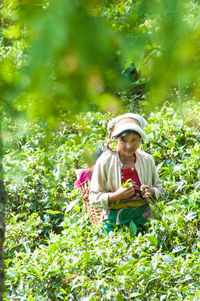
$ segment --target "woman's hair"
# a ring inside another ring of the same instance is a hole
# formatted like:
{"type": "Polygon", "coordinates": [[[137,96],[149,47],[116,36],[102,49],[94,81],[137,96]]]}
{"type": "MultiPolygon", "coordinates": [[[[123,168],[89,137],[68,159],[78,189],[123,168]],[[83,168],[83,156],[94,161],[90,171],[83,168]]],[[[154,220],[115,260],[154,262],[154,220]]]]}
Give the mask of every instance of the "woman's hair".
{"type": "Polygon", "coordinates": [[[116,138],[123,137],[129,134],[133,134],[137,135],[141,138],[140,134],[137,132],[133,130],[126,130],[124,131],[115,137],[116,138]]]}
{"type": "Polygon", "coordinates": [[[116,153],[116,149],[110,146],[112,145],[110,145],[112,141],[112,131],[110,131],[109,136],[106,142],[105,146],[104,151],[108,150],[114,153],[115,151],[116,153]]]}
{"type": "Polygon", "coordinates": [[[141,140],[141,136],[136,131],[132,130],[126,130],[121,133],[118,135],[114,137],[113,137],[112,136],[112,129],[109,134],[109,136],[105,146],[105,149],[103,150],[108,150],[112,152],[116,152],[117,151],[116,148],[111,147],[111,145],[110,145],[113,140],[113,138],[117,139],[115,138],[123,137],[129,134],[134,134],[139,136],[141,140]]]}

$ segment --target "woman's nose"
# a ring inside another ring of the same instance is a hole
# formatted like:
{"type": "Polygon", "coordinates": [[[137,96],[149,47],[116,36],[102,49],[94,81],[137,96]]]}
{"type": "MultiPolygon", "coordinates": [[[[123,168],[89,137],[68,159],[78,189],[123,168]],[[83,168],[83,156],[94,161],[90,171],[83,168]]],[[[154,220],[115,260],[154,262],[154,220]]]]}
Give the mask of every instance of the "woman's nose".
{"type": "Polygon", "coordinates": [[[128,149],[133,147],[133,144],[130,142],[129,141],[126,145],[126,146],[128,149]]]}

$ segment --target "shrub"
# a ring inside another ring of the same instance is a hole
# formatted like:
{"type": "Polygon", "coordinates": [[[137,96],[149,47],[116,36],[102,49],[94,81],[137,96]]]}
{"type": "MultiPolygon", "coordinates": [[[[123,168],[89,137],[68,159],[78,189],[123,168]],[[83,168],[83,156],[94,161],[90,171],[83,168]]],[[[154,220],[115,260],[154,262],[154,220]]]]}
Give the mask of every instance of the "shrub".
{"type": "Polygon", "coordinates": [[[6,153],[4,159],[5,181],[9,198],[7,206],[7,232],[5,246],[6,282],[5,300],[143,300],[199,300],[200,296],[199,276],[200,272],[199,250],[200,226],[199,222],[200,214],[200,192],[199,175],[200,171],[199,154],[199,126],[197,121],[192,127],[190,118],[190,109],[194,110],[196,121],[200,116],[199,107],[193,103],[183,107],[184,117],[177,114],[172,106],[163,107],[161,111],[150,115],[148,119],[149,124],[146,130],[149,138],[144,145],[144,149],[153,155],[166,191],[164,198],[157,203],[155,214],[146,225],[147,231],[134,237],[126,227],[107,235],[102,232],[100,227],[91,227],[79,190],[74,192],[75,169],[94,165],[96,148],[101,147],[106,137],[106,124],[110,116],[106,114],[89,113],[77,116],[70,125],[62,123],[60,127],[47,132],[43,126],[32,124],[23,139],[16,138],[15,148],[6,153]],[[51,143],[47,142],[46,136],[51,139],[51,143]],[[16,173],[12,172],[16,166],[16,173]]]}

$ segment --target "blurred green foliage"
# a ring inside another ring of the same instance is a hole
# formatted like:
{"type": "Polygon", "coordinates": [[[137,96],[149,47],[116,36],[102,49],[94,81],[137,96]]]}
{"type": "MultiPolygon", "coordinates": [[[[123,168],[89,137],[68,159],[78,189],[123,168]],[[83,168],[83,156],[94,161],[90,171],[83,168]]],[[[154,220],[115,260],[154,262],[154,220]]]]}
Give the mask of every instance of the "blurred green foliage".
{"type": "Polygon", "coordinates": [[[40,117],[53,123],[61,112],[93,110],[97,109],[116,112],[122,109],[118,98],[132,110],[138,102],[143,102],[143,108],[150,109],[167,101],[175,101],[179,106],[188,96],[199,98],[199,34],[200,30],[199,21],[199,2],[194,0],[189,1],[181,0],[146,1],[142,0],[114,1],[97,0],[93,1],[67,1],[56,0],[48,1],[43,0],[30,1],[4,0],[1,5],[1,62],[0,75],[2,80],[1,89],[3,93],[1,98],[8,106],[27,111],[29,118],[40,117]]]}

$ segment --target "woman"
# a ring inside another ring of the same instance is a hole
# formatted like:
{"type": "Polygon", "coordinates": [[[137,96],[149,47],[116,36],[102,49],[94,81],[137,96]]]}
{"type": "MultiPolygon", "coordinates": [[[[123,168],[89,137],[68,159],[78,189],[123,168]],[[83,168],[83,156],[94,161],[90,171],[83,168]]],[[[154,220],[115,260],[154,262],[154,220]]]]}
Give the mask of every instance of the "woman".
{"type": "Polygon", "coordinates": [[[105,150],[96,162],[91,181],[89,197],[91,204],[95,207],[100,207],[104,209],[102,215],[104,228],[108,232],[115,229],[115,227],[123,224],[128,225],[137,226],[138,230],[142,229],[150,213],[149,207],[147,201],[148,197],[157,199],[162,195],[163,191],[162,185],[157,172],[152,156],[141,150],[140,145],[143,139],[147,139],[143,130],[147,123],[143,117],[137,114],[127,113],[114,118],[108,125],[109,137],[105,150]],[[110,145],[114,138],[117,144],[117,148],[111,148],[110,145]],[[130,182],[128,187],[123,183],[130,182]]]}

